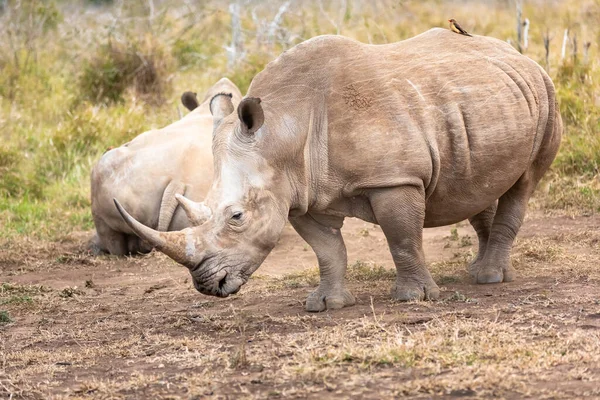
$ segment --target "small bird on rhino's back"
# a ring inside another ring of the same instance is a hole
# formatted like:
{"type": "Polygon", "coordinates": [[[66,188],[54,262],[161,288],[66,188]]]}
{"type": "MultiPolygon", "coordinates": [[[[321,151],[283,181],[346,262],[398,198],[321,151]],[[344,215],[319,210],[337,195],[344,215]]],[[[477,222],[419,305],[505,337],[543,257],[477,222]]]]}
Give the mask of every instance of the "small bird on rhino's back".
{"type": "Polygon", "coordinates": [[[453,32],[472,37],[472,35],[462,28],[455,19],[449,19],[448,21],[450,24],[450,28],[453,32]]]}

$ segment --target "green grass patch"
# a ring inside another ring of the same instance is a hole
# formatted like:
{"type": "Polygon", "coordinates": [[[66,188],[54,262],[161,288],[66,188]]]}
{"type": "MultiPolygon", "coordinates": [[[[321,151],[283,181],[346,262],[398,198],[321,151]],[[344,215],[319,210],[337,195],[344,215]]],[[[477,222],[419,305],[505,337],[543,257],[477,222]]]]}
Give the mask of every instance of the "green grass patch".
{"type": "Polygon", "coordinates": [[[273,284],[278,287],[289,288],[291,289],[303,287],[313,287],[318,285],[320,280],[319,273],[319,269],[315,267],[316,268],[310,268],[300,272],[295,273],[287,274],[280,278],[273,279],[273,284]]]}
{"type": "MultiPolygon", "coordinates": [[[[371,262],[364,262],[359,260],[347,267],[346,276],[346,280],[350,282],[388,281],[394,281],[396,274],[395,269],[389,269],[371,262]]],[[[320,281],[319,270],[316,266],[297,273],[287,274],[280,278],[275,279],[272,281],[275,286],[282,286],[286,288],[314,287],[318,285],[320,281]]]]}
{"type": "Polygon", "coordinates": [[[33,305],[37,297],[42,296],[51,291],[49,288],[39,285],[22,285],[7,283],[2,283],[0,286],[0,305],[7,305],[20,307],[33,305]]]}
{"type": "Polygon", "coordinates": [[[454,258],[451,260],[447,260],[434,262],[428,265],[428,268],[434,280],[439,284],[455,283],[456,282],[463,281],[467,273],[467,267],[473,256],[471,252],[460,252],[455,254],[454,258]]]}
{"type": "Polygon", "coordinates": [[[11,304],[16,304],[20,305],[27,304],[31,304],[33,303],[33,299],[29,296],[21,295],[17,296],[12,296],[7,299],[0,300],[0,305],[11,304]]]}
{"type": "Polygon", "coordinates": [[[370,262],[364,262],[359,260],[347,267],[346,277],[348,281],[360,282],[377,281],[393,281],[396,276],[396,270],[392,269],[370,262]]]}
{"type": "Polygon", "coordinates": [[[3,310],[0,310],[0,324],[4,324],[12,322],[12,320],[8,312],[3,310]]]}
{"type": "Polygon", "coordinates": [[[8,283],[2,283],[0,286],[0,297],[19,295],[28,296],[33,296],[45,293],[51,292],[53,290],[43,285],[23,285],[8,283]]]}

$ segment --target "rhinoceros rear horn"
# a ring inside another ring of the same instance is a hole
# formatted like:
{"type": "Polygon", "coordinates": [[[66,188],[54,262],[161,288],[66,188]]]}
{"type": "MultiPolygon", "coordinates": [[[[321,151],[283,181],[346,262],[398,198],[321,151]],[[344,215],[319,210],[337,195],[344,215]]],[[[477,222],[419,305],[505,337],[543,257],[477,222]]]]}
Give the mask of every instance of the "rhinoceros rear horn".
{"type": "Polygon", "coordinates": [[[210,209],[203,203],[198,203],[190,200],[180,194],[176,194],[175,197],[186,214],[188,218],[193,226],[198,226],[203,224],[212,214],[210,209]]]}
{"type": "Polygon", "coordinates": [[[238,107],[238,116],[241,123],[242,132],[247,135],[252,135],[264,124],[264,114],[260,98],[248,97],[241,101],[238,107]]]}
{"type": "Polygon", "coordinates": [[[160,232],[150,228],[142,224],[133,218],[122,206],[116,199],[113,199],[116,207],[122,218],[133,231],[137,235],[142,239],[146,241],[171,258],[181,264],[187,265],[190,261],[186,254],[186,230],[173,232],[160,232]]]}
{"type": "Polygon", "coordinates": [[[209,108],[213,117],[213,126],[215,130],[223,119],[234,111],[234,108],[232,100],[232,93],[219,93],[212,97],[209,103],[209,108]]]}

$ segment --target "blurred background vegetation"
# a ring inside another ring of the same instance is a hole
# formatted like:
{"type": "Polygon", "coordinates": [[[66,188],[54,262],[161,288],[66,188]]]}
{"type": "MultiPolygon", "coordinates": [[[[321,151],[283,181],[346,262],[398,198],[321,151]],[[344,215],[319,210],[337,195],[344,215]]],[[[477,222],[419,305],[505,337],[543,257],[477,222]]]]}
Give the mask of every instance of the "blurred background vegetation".
{"type": "Polygon", "coordinates": [[[454,17],[470,32],[506,40],[547,69],[557,86],[561,110],[566,129],[561,152],[532,202],[532,207],[586,214],[600,211],[600,73],[599,56],[600,30],[600,0],[392,0],[316,0],[298,1],[234,0],[230,1],[150,0],[133,1],[117,0],[0,0],[0,209],[0,239],[20,235],[55,239],[74,230],[92,229],[89,194],[89,173],[94,163],[109,146],[117,146],[148,129],[162,127],[179,118],[179,95],[187,89],[201,93],[222,76],[230,77],[244,93],[256,73],[287,48],[318,34],[342,34],[366,43],[378,44],[403,40],[433,27],[447,27],[446,19],[454,17]]]}

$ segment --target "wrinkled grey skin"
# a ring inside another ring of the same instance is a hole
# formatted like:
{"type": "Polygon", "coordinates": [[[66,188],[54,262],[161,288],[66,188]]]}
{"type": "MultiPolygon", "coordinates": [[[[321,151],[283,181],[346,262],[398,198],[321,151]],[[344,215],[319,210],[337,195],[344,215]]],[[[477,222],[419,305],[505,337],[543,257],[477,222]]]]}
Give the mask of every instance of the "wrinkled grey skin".
{"type": "MultiPolygon", "coordinates": [[[[241,92],[230,80],[223,78],[207,91],[203,103],[199,105],[194,92],[186,92],[182,97],[186,107],[193,110],[180,120],[163,128],[146,132],[120,147],[107,151],[93,168],[91,179],[92,212],[97,231],[90,243],[90,250],[96,254],[107,253],[115,255],[149,252],[152,247],[139,239],[124,222],[114,207],[113,198],[119,198],[139,221],[161,231],[185,229],[191,224],[181,208],[177,207],[176,194],[183,195],[195,200],[202,200],[209,190],[213,176],[212,136],[213,130],[213,119],[210,109],[210,100],[218,93],[231,93],[233,104],[238,104],[241,99],[241,92]]],[[[221,102],[215,101],[212,106],[217,107],[221,102]]]]}
{"type": "Polygon", "coordinates": [[[283,54],[256,77],[236,113],[215,120],[215,179],[205,201],[187,209],[197,225],[179,232],[159,233],[138,223],[117,203],[118,209],[134,231],[177,261],[189,267],[199,292],[225,297],[238,291],[275,245],[287,218],[313,249],[318,257],[321,279],[319,287],[307,298],[306,309],[312,311],[349,306],[356,300],[345,287],[346,251],[340,231],[345,217],[356,217],[382,226],[398,272],[391,294],[397,300],[436,299],[440,292],[426,267],[422,245],[422,228],[452,224],[468,218],[477,232],[480,244],[479,253],[469,270],[477,283],[496,283],[515,279],[509,258],[511,246],[522,222],[529,197],[558,152],[562,129],[553,84],[543,69],[502,41],[481,36],[467,37],[442,29],[434,29],[409,40],[387,45],[366,45],[338,36],[323,36],[306,41],[283,54]]]}

